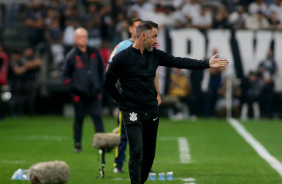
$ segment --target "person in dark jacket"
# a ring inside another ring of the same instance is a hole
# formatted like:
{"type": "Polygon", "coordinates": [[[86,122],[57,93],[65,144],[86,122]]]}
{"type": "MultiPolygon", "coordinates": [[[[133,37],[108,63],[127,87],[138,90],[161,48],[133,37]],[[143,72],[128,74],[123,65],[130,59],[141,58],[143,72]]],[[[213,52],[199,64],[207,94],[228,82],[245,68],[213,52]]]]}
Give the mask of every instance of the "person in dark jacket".
{"type": "Polygon", "coordinates": [[[84,118],[87,112],[92,119],[96,130],[96,132],[104,132],[104,127],[101,115],[101,94],[103,86],[105,69],[103,60],[100,54],[98,49],[87,46],[88,36],[87,31],[83,28],[78,28],[75,32],[75,40],[76,46],[70,50],[66,57],[63,67],[63,71],[64,83],[70,87],[72,100],[73,100],[75,113],[74,126],[74,130],[75,152],[81,152],[81,148],[82,126],[84,118]]]}
{"type": "Polygon", "coordinates": [[[115,55],[107,72],[104,87],[113,99],[119,104],[119,108],[122,112],[125,129],[128,139],[130,152],[129,169],[131,184],[143,184],[147,179],[150,170],[152,166],[155,155],[157,132],[159,120],[157,94],[154,83],[154,81],[156,70],[159,65],[163,66],[190,69],[202,69],[226,66],[229,62],[227,59],[217,58],[218,54],[214,55],[209,61],[200,61],[195,59],[175,57],[153,47],[157,44],[158,26],[156,23],[149,21],[142,21],[136,29],[136,38],[135,43],[119,53],[115,55]],[[120,94],[115,85],[118,79],[120,80],[122,92],[120,94]]]}

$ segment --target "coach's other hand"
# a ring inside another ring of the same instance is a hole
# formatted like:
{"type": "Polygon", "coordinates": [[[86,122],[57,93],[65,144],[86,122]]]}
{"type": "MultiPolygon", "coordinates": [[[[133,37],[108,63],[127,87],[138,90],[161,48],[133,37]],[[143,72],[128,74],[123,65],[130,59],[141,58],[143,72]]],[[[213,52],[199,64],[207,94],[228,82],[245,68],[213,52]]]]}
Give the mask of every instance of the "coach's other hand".
{"type": "Polygon", "coordinates": [[[210,68],[214,68],[226,66],[229,62],[227,59],[221,58],[216,58],[218,55],[218,53],[216,54],[210,58],[209,63],[210,68]]]}

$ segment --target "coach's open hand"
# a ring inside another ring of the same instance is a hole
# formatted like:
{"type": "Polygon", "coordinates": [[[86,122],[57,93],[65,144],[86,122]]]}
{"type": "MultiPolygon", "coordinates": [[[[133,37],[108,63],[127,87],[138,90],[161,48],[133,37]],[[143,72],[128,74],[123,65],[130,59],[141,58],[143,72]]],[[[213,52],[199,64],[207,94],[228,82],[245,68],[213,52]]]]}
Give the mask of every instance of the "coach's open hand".
{"type": "Polygon", "coordinates": [[[214,55],[214,57],[213,55],[209,61],[210,68],[214,68],[226,66],[229,62],[227,59],[221,58],[216,58],[218,55],[218,53],[214,55]]]}

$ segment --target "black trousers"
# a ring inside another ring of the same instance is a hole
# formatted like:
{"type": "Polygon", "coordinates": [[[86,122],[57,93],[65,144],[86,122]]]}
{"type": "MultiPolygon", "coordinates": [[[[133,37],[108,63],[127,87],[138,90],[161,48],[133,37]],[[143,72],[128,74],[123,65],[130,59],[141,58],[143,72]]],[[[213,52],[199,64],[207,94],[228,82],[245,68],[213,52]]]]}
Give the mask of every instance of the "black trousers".
{"type": "Polygon", "coordinates": [[[72,98],[74,106],[75,114],[73,129],[74,129],[74,137],[75,143],[81,143],[82,133],[82,128],[84,117],[89,114],[92,119],[96,132],[104,132],[104,127],[101,114],[102,105],[101,98],[93,97],[89,97],[85,95],[72,93],[72,98]]]}
{"type": "Polygon", "coordinates": [[[157,138],[157,133],[159,121],[159,114],[157,113],[143,114],[139,114],[134,112],[128,111],[122,111],[123,117],[123,121],[128,140],[130,153],[129,165],[129,169],[131,184],[143,184],[147,179],[155,157],[156,142],[157,138]]]}

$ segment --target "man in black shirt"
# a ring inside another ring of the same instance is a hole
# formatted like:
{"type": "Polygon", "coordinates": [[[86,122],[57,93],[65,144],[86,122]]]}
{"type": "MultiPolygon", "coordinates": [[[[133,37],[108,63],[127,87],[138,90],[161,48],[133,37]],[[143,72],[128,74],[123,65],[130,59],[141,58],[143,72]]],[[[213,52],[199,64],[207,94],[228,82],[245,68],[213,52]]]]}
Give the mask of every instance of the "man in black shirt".
{"type": "Polygon", "coordinates": [[[142,21],[138,26],[136,30],[136,39],[134,44],[121,52],[114,57],[110,66],[106,74],[106,79],[104,87],[107,91],[119,105],[119,107],[122,112],[125,128],[128,139],[130,152],[129,169],[131,181],[132,184],[142,184],[146,181],[154,159],[155,155],[157,132],[159,122],[157,94],[154,84],[156,69],[159,65],[164,66],[191,69],[202,69],[226,66],[230,62],[226,59],[216,58],[218,54],[214,55],[209,61],[200,61],[195,59],[175,57],[153,47],[157,44],[158,29],[157,31],[158,25],[150,21],[142,21]],[[120,80],[122,91],[121,95],[114,85],[118,79],[120,80]]]}
{"type": "Polygon", "coordinates": [[[98,49],[89,47],[87,46],[88,34],[86,30],[82,28],[78,28],[75,32],[75,39],[76,45],[67,55],[63,67],[63,71],[64,83],[69,86],[71,90],[71,94],[74,105],[75,115],[74,125],[74,129],[75,151],[80,153],[81,149],[82,125],[86,113],[88,113],[92,119],[96,130],[96,132],[104,132],[104,128],[102,119],[101,114],[101,91],[103,86],[105,69],[103,60],[98,49]]]}
{"type": "Polygon", "coordinates": [[[20,115],[24,109],[25,105],[27,105],[28,112],[32,115],[36,114],[34,107],[38,88],[38,78],[40,67],[42,64],[42,60],[37,55],[35,51],[32,47],[28,47],[24,49],[22,58],[19,53],[15,58],[15,53],[12,55],[14,58],[11,57],[11,67],[13,74],[13,78],[11,83],[12,93],[12,98],[11,103],[13,115],[20,115]]]}

